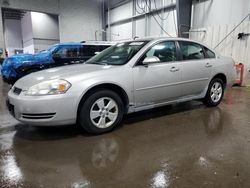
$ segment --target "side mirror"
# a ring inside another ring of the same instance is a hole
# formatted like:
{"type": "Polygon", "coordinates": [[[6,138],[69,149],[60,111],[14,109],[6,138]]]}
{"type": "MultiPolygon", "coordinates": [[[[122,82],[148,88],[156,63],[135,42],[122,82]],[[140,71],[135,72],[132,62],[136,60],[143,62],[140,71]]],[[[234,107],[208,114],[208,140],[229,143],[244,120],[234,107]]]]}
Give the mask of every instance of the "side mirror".
{"type": "Polygon", "coordinates": [[[144,65],[148,65],[154,63],[160,63],[160,59],[159,58],[155,56],[150,56],[152,57],[147,57],[143,60],[142,64],[144,65]]]}
{"type": "Polygon", "coordinates": [[[60,59],[61,58],[60,54],[54,53],[52,56],[53,59],[60,59]]]}
{"type": "Polygon", "coordinates": [[[100,54],[100,52],[95,52],[95,56],[96,55],[100,54]]]}

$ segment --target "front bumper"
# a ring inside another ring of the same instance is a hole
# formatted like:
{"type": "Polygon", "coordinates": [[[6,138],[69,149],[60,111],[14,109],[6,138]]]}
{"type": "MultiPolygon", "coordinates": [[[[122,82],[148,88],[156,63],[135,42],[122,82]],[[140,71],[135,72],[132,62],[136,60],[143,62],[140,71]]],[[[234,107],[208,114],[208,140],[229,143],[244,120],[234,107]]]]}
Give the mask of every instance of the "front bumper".
{"type": "Polygon", "coordinates": [[[40,126],[48,126],[67,125],[76,123],[77,115],[77,110],[78,104],[76,96],[72,96],[65,94],[58,95],[40,96],[27,96],[22,92],[18,95],[14,93],[11,89],[8,94],[8,98],[7,103],[8,108],[13,117],[24,124],[40,126]]]}

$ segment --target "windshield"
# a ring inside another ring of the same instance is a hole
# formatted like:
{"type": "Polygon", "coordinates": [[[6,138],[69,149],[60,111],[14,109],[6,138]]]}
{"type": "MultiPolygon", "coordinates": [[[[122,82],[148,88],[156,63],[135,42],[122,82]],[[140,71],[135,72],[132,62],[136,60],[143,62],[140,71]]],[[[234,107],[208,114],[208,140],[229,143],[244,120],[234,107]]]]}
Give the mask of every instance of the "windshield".
{"type": "Polygon", "coordinates": [[[103,51],[99,54],[95,56],[86,62],[86,64],[98,64],[117,65],[123,65],[125,64],[148,42],[144,41],[133,41],[131,42],[126,42],[118,44],[107,49],[103,51]]]}

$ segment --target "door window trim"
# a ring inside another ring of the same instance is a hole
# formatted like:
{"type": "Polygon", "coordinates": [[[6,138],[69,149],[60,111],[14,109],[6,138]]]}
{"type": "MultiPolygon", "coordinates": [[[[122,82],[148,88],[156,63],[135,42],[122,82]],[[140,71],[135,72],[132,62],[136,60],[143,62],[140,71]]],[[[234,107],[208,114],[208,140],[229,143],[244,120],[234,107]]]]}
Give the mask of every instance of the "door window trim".
{"type": "Polygon", "coordinates": [[[178,42],[175,40],[164,40],[162,41],[158,41],[155,43],[154,43],[148,47],[142,55],[138,58],[133,67],[136,67],[141,66],[145,67],[145,65],[139,64],[142,58],[152,47],[161,43],[168,42],[173,42],[175,43],[176,53],[177,60],[176,61],[162,62],[150,64],[148,66],[163,64],[169,64],[176,63],[182,60],[180,60],[180,55],[177,44],[178,42]]]}
{"type": "Polygon", "coordinates": [[[182,62],[195,61],[201,61],[206,59],[206,55],[204,49],[202,45],[198,43],[190,41],[185,41],[179,40],[177,41],[179,46],[180,57],[182,62]],[[185,42],[194,44],[200,46],[202,49],[202,53],[203,51],[204,58],[200,59],[185,59],[187,60],[183,59],[183,54],[181,50],[180,43],[181,42],[185,42]]]}
{"type": "Polygon", "coordinates": [[[210,60],[215,59],[216,59],[217,55],[216,57],[216,53],[209,48],[207,46],[206,48],[214,53],[215,57],[213,58],[208,58],[208,56],[204,48],[206,46],[203,46],[203,45],[196,42],[188,41],[177,40],[176,42],[178,43],[178,48],[180,61],[186,62],[191,61],[198,61],[212,59],[210,60]],[[200,46],[202,49],[204,56],[204,58],[202,59],[192,59],[184,60],[183,57],[182,52],[180,46],[179,42],[180,43],[181,42],[189,42],[200,46]]]}
{"type": "Polygon", "coordinates": [[[205,53],[205,59],[216,59],[217,58],[216,53],[209,48],[205,46],[202,46],[205,53]],[[209,58],[209,56],[206,51],[205,48],[206,48],[214,54],[214,57],[213,58],[209,58]]]}

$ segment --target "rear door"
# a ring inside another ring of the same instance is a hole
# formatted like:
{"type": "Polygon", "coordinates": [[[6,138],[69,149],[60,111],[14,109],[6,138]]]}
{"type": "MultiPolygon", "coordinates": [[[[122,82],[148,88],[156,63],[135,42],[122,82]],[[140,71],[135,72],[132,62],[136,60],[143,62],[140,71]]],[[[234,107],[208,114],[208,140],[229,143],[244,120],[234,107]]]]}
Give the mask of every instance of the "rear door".
{"type": "Polygon", "coordinates": [[[209,82],[212,72],[213,61],[211,59],[207,58],[206,57],[206,52],[204,51],[204,47],[199,44],[193,42],[185,41],[179,41],[178,44],[179,44],[180,54],[182,60],[181,67],[182,72],[181,76],[182,88],[182,95],[186,97],[187,96],[197,95],[201,93],[205,88],[209,82]]]}

